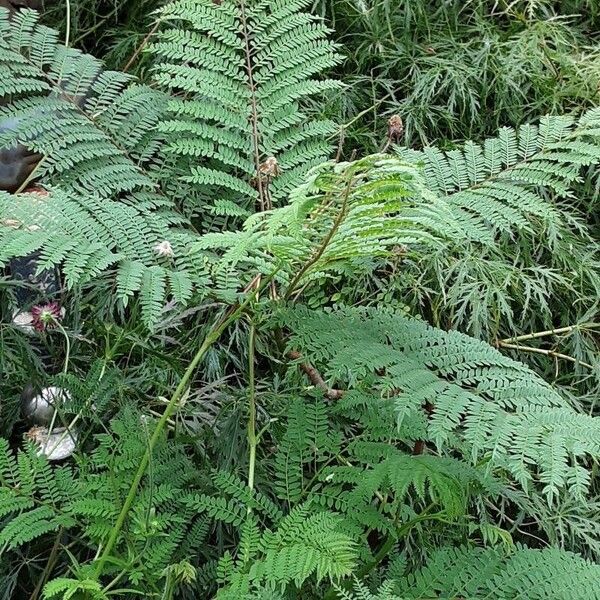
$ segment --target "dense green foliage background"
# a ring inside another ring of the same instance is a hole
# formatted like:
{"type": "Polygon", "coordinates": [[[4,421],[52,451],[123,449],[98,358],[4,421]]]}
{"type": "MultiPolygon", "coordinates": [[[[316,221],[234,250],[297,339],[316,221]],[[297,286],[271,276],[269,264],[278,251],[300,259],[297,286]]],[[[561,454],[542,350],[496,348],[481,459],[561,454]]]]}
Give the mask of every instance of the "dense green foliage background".
{"type": "Polygon", "coordinates": [[[0,261],[39,250],[41,265],[61,268],[63,316],[43,333],[27,334],[12,321],[18,284],[8,270],[0,281],[0,434],[0,598],[302,599],[497,598],[600,598],[600,514],[598,397],[600,392],[600,182],[600,8],[595,0],[505,2],[400,0],[281,1],[277,0],[46,0],[39,24],[31,13],[0,20],[0,119],[19,118],[15,131],[0,131],[0,148],[22,143],[45,156],[36,174],[50,196],[0,193],[0,261]],[[61,386],[71,394],[58,416],[79,433],[76,454],[56,466],[39,455],[21,411],[21,391],[28,387],[61,386]],[[401,132],[389,130],[394,115],[403,121],[401,132]]]}

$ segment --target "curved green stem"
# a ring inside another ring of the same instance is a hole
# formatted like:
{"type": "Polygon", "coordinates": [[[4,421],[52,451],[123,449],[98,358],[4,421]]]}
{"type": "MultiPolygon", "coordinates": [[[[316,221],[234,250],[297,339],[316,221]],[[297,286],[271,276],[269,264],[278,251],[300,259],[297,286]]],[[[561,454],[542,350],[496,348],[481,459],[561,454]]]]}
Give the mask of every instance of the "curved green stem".
{"type": "MultiPolygon", "coordinates": [[[[248,486],[252,491],[254,487],[254,481],[256,458],[256,452],[258,439],[256,432],[256,408],[255,385],[255,340],[256,328],[253,320],[250,325],[248,360],[249,381],[248,388],[249,406],[248,429],[249,458],[248,477],[248,486]]],[[[250,506],[247,510],[250,511],[250,506]]]]}
{"type": "Polygon", "coordinates": [[[111,531],[106,544],[96,566],[96,576],[100,578],[105,562],[109,557],[116,543],[135,498],[141,481],[145,473],[156,445],[168,421],[174,412],[179,401],[183,395],[198,365],[205,356],[211,346],[216,342],[227,327],[239,317],[251,299],[250,295],[244,302],[233,309],[218,323],[210,330],[185,372],[180,382],[167,405],[153,432],[124,502],[116,522],[111,531]]]}
{"type": "Polygon", "coordinates": [[[65,42],[64,46],[68,48],[70,43],[71,18],[71,7],[70,0],[66,0],[66,14],[65,18],[66,22],[65,42]]]}
{"type": "Polygon", "coordinates": [[[324,238],[320,246],[315,253],[303,266],[292,280],[284,296],[284,300],[289,300],[299,283],[308,271],[312,267],[318,262],[331,242],[346,216],[346,212],[354,178],[350,176],[344,190],[341,208],[330,230],[324,238]]]}
{"type": "MultiPolygon", "coordinates": [[[[57,319],[54,319],[53,323],[63,335],[66,343],[65,360],[63,368],[63,372],[65,375],[68,371],[70,356],[70,349],[71,349],[69,337],[66,331],[57,319]]],[[[49,434],[53,431],[59,410],[59,406],[55,406],[51,421],[48,430],[49,434]]],[[[76,421],[75,419],[72,424],[65,429],[65,431],[59,439],[55,447],[61,443],[71,431],[71,427],[76,421]]],[[[50,437],[48,436],[42,450],[46,451],[50,437]]]]}
{"type": "Polygon", "coordinates": [[[64,375],[68,372],[68,368],[70,357],[70,353],[71,347],[69,337],[66,331],[57,319],[55,319],[54,324],[64,336],[66,344],[65,359],[63,370],[64,375]]]}

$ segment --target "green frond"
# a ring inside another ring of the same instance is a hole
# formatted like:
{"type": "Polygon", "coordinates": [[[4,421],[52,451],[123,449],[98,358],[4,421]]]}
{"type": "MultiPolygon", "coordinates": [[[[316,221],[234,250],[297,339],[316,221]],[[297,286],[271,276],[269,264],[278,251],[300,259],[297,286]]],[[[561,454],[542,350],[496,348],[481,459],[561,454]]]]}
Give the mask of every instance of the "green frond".
{"type": "Polygon", "coordinates": [[[510,232],[526,229],[539,218],[546,227],[561,222],[561,214],[543,194],[543,188],[567,197],[583,166],[597,164],[600,159],[600,149],[596,127],[597,113],[595,109],[583,115],[577,123],[571,117],[545,116],[537,126],[523,125],[517,130],[506,127],[500,130],[498,137],[487,139],[483,145],[466,142],[463,148],[444,153],[435,147],[429,147],[420,152],[398,149],[399,155],[422,163],[429,188],[444,196],[453,208],[466,212],[492,230],[510,232]]]}
{"type": "Polygon", "coordinates": [[[237,556],[237,561],[240,567],[243,568],[247,566],[250,562],[260,551],[260,539],[261,537],[259,529],[254,519],[249,515],[241,528],[239,546],[237,556]]]}
{"type": "Polygon", "coordinates": [[[404,600],[404,598],[394,593],[394,581],[386,581],[378,588],[376,592],[371,592],[368,587],[359,581],[355,581],[352,591],[348,591],[338,586],[336,586],[339,596],[343,600],[404,600]]]}
{"type": "Polygon", "coordinates": [[[50,599],[60,597],[61,600],[68,600],[79,597],[81,593],[92,600],[108,600],[109,596],[105,594],[100,583],[94,580],[90,579],[79,580],[67,578],[56,578],[44,586],[43,598],[50,599]]]}
{"type": "Polygon", "coordinates": [[[50,532],[58,530],[60,526],[69,524],[69,521],[56,516],[49,506],[40,506],[32,509],[13,517],[8,524],[5,525],[0,532],[0,544],[5,545],[9,549],[13,549],[50,532]]]}
{"type": "Polygon", "coordinates": [[[25,256],[36,250],[40,252],[39,270],[62,264],[67,287],[84,284],[116,269],[116,298],[126,306],[132,295],[139,292],[144,321],[150,328],[156,322],[163,308],[168,293],[177,301],[184,304],[189,302],[196,279],[181,260],[187,253],[186,241],[191,241],[181,230],[175,234],[174,228],[147,209],[130,206],[121,202],[89,196],[85,197],[68,194],[56,189],[43,198],[32,193],[15,196],[0,192],[0,211],[3,216],[0,226],[0,238],[2,245],[0,264],[14,257],[25,256]],[[173,258],[161,258],[156,249],[163,241],[170,241],[173,258]]]}
{"type": "Polygon", "coordinates": [[[541,600],[551,598],[558,600],[576,598],[584,600],[594,600],[600,597],[600,567],[587,561],[572,553],[553,548],[537,550],[517,546],[510,548],[483,549],[479,548],[450,548],[435,551],[423,569],[395,583],[394,589],[401,598],[440,598],[462,596],[472,598],[486,597],[505,598],[523,597],[541,600]]]}
{"type": "Polygon", "coordinates": [[[10,446],[8,440],[3,437],[0,440],[0,480],[3,486],[13,486],[17,485],[18,479],[18,468],[16,459],[10,450],[10,446]]]}
{"type": "Polygon", "coordinates": [[[369,261],[388,258],[405,246],[423,249],[431,246],[443,247],[448,237],[461,231],[460,225],[445,203],[438,201],[426,188],[418,168],[404,161],[380,155],[375,155],[353,163],[334,164],[326,163],[311,170],[305,182],[292,192],[287,206],[248,219],[244,230],[233,234],[228,232],[203,235],[191,250],[196,257],[208,250],[220,253],[215,268],[235,274],[244,265],[268,274],[279,269],[278,276],[284,281],[299,271],[310,257],[316,257],[299,283],[307,283],[334,272],[360,270],[369,266],[369,261]]]}
{"type": "Polygon", "coordinates": [[[338,449],[338,441],[330,430],[328,412],[323,399],[316,397],[311,398],[293,398],[286,410],[287,417],[285,434],[280,438],[274,464],[275,489],[279,498],[283,499],[290,503],[296,502],[302,497],[304,488],[304,469],[307,464],[319,462],[336,453],[338,449]]]}
{"type": "Polygon", "coordinates": [[[26,11],[18,14],[9,22],[4,14],[0,18],[4,31],[0,47],[9,54],[0,64],[0,77],[4,83],[18,78],[22,69],[26,68],[29,78],[35,78],[40,85],[21,86],[19,90],[0,90],[0,95],[12,100],[0,108],[0,119],[10,119],[15,126],[0,133],[0,145],[7,147],[20,143],[42,154],[44,158],[36,174],[78,193],[86,190],[105,197],[141,189],[156,193],[156,183],[141,169],[140,162],[149,160],[155,153],[156,127],[166,108],[166,96],[146,86],[130,84],[130,78],[122,74],[108,71],[101,72],[101,62],[72,48],[61,46],[55,32],[39,24],[36,13],[26,11]]]}
{"type": "Polygon", "coordinates": [[[266,515],[277,523],[283,516],[281,509],[269,498],[257,490],[251,490],[240,478],[233,474],[223,471],[218,471],[213,478],[213,482],[217,489],[223,493],[230,496],[234,499],[248,507],[266,515]]]}
{"type": "MultiPolygon", "coordinates": [[[[57,530],[77,528],[78,535],[91,549],[101,546],[110,534],[119,513],[119,505],[115,503],[115,497],[122,498],[129,488],[132,478],[147,447],[147,430],[139,425],[141,415],[126,410],[110,422],[110,431],[97,436],[94,447],[88,455],[76,460],[77,476],[69,468],[51,466],[45,457],[37,454],[37,448],[27,448],[16,453],[16,458],[7,447],[2,447],[2,485],[0,493],[0,544],[7,550],[23,547],[30,542],[39,544],[57,530]],[[6,478],[7,470],[12,470],[15,466],[14,481],[6,478]]],[[[196,515],[186,504],[189,482],[197,476],[181,446],[159,443],[152,458],[152,473],[142,481],[128,520],[128,529],[138,532],[134,537],[122,536],[117,543],[124,555],[134,555],[141,566],[134,562],[128,577],[135,585],[150,572],[158,580],[169,565],[190,555],[190,548],[184,549],[184,539],[188,530],[198,539],[210,523],[193,522],[196,515]]],[[[75,580],[62,584],[82,591],[88,588],[77,588],[75,580]]],[[[53,583],[49,590],[62,590],[59,584],[53,583]]]]}
{"type": "Polygon", "coordinates": [[[278,322],[292,330],[289,346],[319,364],[328,381],[346,381],[351,389],[365,379],[375,378],[371,388],[386,396],[393,389],[398,412],[402,415],[420,413],[425,402],[433,406],[427,422],[427,436],[439,447],[456,444],[456,435],[463,441],[457,444],[475,463],[483,459],[493,468],[505,469],[525,488],[540,482],[550,503],[571,477],[583,483],[580,470],[584,465],[578,459],[599,454],[599,426],[596,419],[579,414],[570,408],[554,389],[532,373],[527,367],[504,356],[490,346],[457,332],[443,332],[415,319],[376,309],[339,309],[335,311],[313,312],[301,306],[281,313],[278,322]],[[361,339],[359,347],[353,342],[361,339]]]}
{"type": "Polygon", "coordinates": [[[354,542],[340,529],[341,521],[340,516],[330,512],[313,512],[308,505],[299,505],[280,521],[275,532],[265,531],[258,540],[257,531],[251,520],[247,520],[244,527],[237,565],[229,554],[225,554],[219,564],[220,579],[228,584],[219,590],[217,598],[245,597],[252,590],[259,590],[263,585],[269,589],[274,589],[292,583],[299,587],[311,576],[315,576],[317,581],[327,578],[336,580],[350,574],[355,566],[356,552],[354,542]],[[253,559],[247,568],[243,556],[254,555],[253,559]]]}
{"type": "MultiPolygon", "coordinates": [[[[323,479],[335,483],[342,482],[351,484],[351,492],[339,495],[349,503],[348,517],[354,518],[354,513],[360,512],[359,506],[369,505],[377,493],[390,491],[392,505],[397,508],[406,502],[410,492],[426,504],[431,502],[439,507],[451,518],[463,516],[466,510],[467,492],[471,486],[484,484],[489,491],[494,490],[491,481],[487,482],[484,474],[459,461],[428,455],[414,456],[393,451],[388,458],[376,460],[374,465],[354,468],[344,467],[333,467],[325,470],[323,479]]],[[[361,461],[360,455],[352,460],[361,461]]]]}
{"type": "Polygon", "coordinates": [[[199,495],[197,494],[189,497],[185,501],[187,506],[200,513],[206,513],[214,519],[227,523],[231,523],[239,526],[244,520],[246,513],[245,507],[244,507],[234,500],[230,500],[220,497],[211,497],[205,494],[199,495]]]}
{"type": "Polygon", "coordinates": [[[281,201],[301,180],[310,167],[325,160],[332,147],[325,139],[335,131],[335,124],[326,120],[308,123],[300,108],[307,98],[338,86],[333,82],[316,81],[312,78],[340,61],[333,44],[326,40],[328,30],[319,20],[302,11],[303,3],[289,3],[284,7],[277,1],[238,0],[225,4],[204,0],[200,2],[177,0],[164,7],[160,13],[164,26],[150,48],[157,60],[154,72],[155,81],[179,97],[169,103],[170,118],[160,125],[169,142],[168,148],[180,161],[184,178],[203,194],[233,203],[247,210],[253,210],[258,199],[263,205],[281,201]],[[259,166],[269,157],[275,157],[282,175],[255,187],[251,185],[260,175],[259,166]]]}
{"type": "Polygon", "coordinates": [[[186,225],[172,200],[164,196],[153,177],[160,145],[156,130],[166,109],[167,96],[149,87],[133,83],[123,74],[102,70],[100,62],[73,49],[60,46],[55,32],[39,24],[35,13],[25,11],[8,21],[6,14],[0,15],[0,23],[4,32],[1,43],[0,81],[15,81],[25,72],[30,85],[19,84],[19,90],[0,90],[0,96],[10,94],[10,101],[0,106],[0,121],[8,119],[12,126],[0,132],[0,148],[21,144],[41,154],[43,158],[36,173],[52,186],[48,197],[0,194],[0,237],[3,247],[0,263],[39,250],[41,257],[39,269],[61,266],[68,287],[85,284],[96,278],[116,272],[116,300],[125,305],[139,292],[144,323],[151,328],[156,323],[170,294],[180,304],[188,303],[198,282],[185,262],[190,239],[182,225],[186,225]],[[172,246],[174,257],[161,258],[155,248],[166,241],[172,246]]]}
{"type": "Polygon", "coordinates": [[[25,496],[21,496],[15,491],[8,488],[2,488],[0,491],[0,518],[2,518],[9,514],[19,512],[33,507],[34,503],[32,499],[25,496]]]}

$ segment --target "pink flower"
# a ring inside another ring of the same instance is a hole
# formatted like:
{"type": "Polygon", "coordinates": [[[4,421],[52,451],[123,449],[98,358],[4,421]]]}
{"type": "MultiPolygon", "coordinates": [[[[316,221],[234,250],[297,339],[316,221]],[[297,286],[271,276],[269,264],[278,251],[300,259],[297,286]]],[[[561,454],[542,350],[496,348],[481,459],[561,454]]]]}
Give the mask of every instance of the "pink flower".
{"type": "Polygon", "coordinates": [[[51,327],[62,319],[62,315],[60,305],[56,302],[52,302],[47,304],[34,306],[31,310],[33,327],[38,331],[45,331],[47,328],[51,327]]]}

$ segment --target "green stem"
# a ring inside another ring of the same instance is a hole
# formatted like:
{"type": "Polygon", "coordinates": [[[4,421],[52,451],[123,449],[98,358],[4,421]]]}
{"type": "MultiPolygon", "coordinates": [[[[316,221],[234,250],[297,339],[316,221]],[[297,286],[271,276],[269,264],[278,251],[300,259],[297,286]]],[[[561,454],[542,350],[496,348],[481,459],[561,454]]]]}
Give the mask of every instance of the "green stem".
{"type": "Polygon", "coordinates": [[[163,414],[156,426],[133,480],[118,517],[96,566],[96,577],[100,577],[105,563],[113,549],[116,543],[127,516],[136,496],[138,488],[148,466],[155,447],[169,419],[173,414],[178,403],[185,391],[197,367],[212,345],[216,342],[227,327],[239,317],[250,300],[250,295],[245,301],[232,310],[208,333],[184,374],[180,382],[167,405],[163,414]]]}
{"type": "Polygon", "coordinates": [[[66,344],[65,359],[63,368],[63,372],[65,375],[68,371],[69,362],[70,358],[70,351],[71,349],[69,337],[66,331],[63,327],[59,322],[59,321],[55,319],[54,324],[64,336],[66,344]]]}
{"type": "MultiPolygon", "coordinates": [[[[54,319],[53,323],[57,327],[64,337],[66,342],[65,359],[63,369],[63,374],[67,374],[69,364],[71,347],[69,337],[66,331],[57,319],[54,319]]],[[[65,428],[64,432],[56,443],[54,448],[58,447],[71,431],[73,426],[75,425],[80,415],[78,414],[68,427],[61,414],[61,419],[65,428]]],[[[48,430],[48,434],[52,433],[55,424],[59,409],[59,407],[55,405],[54,411],[48,430]]],[[[50,438],[49,434],[43,448],[45,452],[50,438]]]]}
{"type": "MultiPolygon", "coordinates": [[[[254,488],[254,482],[256,458],[256,452],[258,440],[256,433],[256,408],[255,385],[255,342],[256,328],[253,320],[250,327],[249,340],[249,351],[248,362],[249,382],[248,386],[249,404],[248,433],[249,455],[248,480],[248,486],[252,491],[254,488]]],[[[250,506],[247,511],[250,512],[250,506]]]]}
{"type": "Polygon", "coordinates": [[[66,14],[65,18],[66,22],[65,47],[69,47],[70,40],[71,20],[71,7],[70,0],[66,0],[66,14]]]}
{"type": "Polygon", "coordinates": [[[322,241],[321,245],[315,254],[300,270],[291,282],[285,295],[283,300],[289,300],[301,280],[310,268],[316,264],[322,256],[339,228],[345,216],[349,198],[354,178],[350,176],[345,189],[341,208],[335,220],[331,229],[322,241]]]}
{"type": "Polygon", "coordinates": [[[34,590],[29,599],[30,600],[37,600],[42,589],[54,567],[57,561],[61,538],[64,530],[61,526],[57,533],[48,561],[40,578],[34,590]]]}

